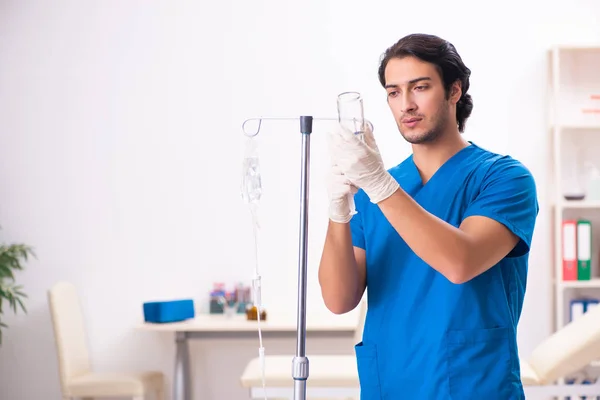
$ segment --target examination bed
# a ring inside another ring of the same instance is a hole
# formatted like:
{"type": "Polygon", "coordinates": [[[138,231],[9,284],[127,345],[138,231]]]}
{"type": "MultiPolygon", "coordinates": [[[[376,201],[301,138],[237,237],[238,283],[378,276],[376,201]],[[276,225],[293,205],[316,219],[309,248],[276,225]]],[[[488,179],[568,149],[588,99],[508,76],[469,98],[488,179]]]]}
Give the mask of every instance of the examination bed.
{"type": "MultiPolygon", "coordinates": [[[[547,396],[600,396],[600,382],[588,384],[561,384],[560,381],[583,370],[593,362],[600,359],[600,307],[595,307],[573,322],[568,324],[538,345],[528,359],[521,359],[521,376],[527,399],[547,396]]],[[[309,361],[309,374],[307,384],[307,399],[358,399],[360,392],[355,355],[313,355],[307,354],[309,361]]],[[[292,355],[265,356],[265,380],[268,399],[288,399],[293,400],[292,355]]],[[[264,399],[260,363],[258,357],[249,362],[241,377],[241,385],[249,390],[251,399],[264,399]]],[[[359,341],[362,334],[366,305],[362,303],[355,339],[359,341]]]]}

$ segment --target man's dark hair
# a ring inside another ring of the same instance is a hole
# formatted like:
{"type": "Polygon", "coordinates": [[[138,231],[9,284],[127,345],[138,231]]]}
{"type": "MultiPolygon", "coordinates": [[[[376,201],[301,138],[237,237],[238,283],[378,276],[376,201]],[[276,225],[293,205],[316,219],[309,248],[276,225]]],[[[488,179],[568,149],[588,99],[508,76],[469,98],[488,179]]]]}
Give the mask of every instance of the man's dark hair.
{"type": "Polygon", "coordinates": [[[433,35],[423,34],[412,34],[402,38],[396,43],[385,51],[382,57],[378,73],[380,82],[385,88],[385,69],[389,61],[394,58],[402,58],[408,56],[413,56],[435,65],[443,81],[447,99],[449,96],[449,91],[452,84],[458,80],[461,83],[462,95],[457,104],[456,109],[456,116],[459,132],[464,132],[465,123],[472,111],[473,107],[473,102],[470,94],[467,93],[469,87],[470,69],[466,67],[452,43],[433,35]]]}

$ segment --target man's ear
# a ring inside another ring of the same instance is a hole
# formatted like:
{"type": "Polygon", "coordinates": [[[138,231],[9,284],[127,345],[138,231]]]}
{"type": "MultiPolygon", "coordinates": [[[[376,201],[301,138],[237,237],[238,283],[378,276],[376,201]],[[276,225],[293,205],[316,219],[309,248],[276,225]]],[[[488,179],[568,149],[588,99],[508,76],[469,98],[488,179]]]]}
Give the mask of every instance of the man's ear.
{"type": "Polygon", "coordinates": [[[462,87],[461,82],[458,80],[452,84],[450,91],[450,98],[451,102],[455,104],[458,102],[462,95],[462,87]]]}

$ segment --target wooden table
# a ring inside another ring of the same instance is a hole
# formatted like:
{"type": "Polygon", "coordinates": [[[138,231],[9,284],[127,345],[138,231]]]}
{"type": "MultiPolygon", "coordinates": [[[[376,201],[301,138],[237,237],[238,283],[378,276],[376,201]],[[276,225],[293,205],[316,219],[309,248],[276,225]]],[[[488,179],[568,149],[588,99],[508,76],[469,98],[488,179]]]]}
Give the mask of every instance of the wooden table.
{"type": "MultiPolygon", "coordinates": [[[[151,323],[140,323],[137,328],[146,331],[175,333],[176,348],[173,393],[172,400],[192,400],[190,361],[189,360],[189,339],[216,338],[222,339],[231,338],[247,338],[256,336],[258,331],[258,321],[248,321],[244,315],[237,314],[230,316],[222,314],[198,314],[195,318],[181,322],[161,324],[151,323]]],[[[307,314],[306,337],[322,336],[354,336],[359,320],[359,313],[354,311],[346,314],[338,315],[323,312],[307,314]]],[[[267,314],[267,321],[260,321],[261,330],[264,337],[285,337],[292,338],[298,336],[296,314],[275,314],[267,314]]]]}

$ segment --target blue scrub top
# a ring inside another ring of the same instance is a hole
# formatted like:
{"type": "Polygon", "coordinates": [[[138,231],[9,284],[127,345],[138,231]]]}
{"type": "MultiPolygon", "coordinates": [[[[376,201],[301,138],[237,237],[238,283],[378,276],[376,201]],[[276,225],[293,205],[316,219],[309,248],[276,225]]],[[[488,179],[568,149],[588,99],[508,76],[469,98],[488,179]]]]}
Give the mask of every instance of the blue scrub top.
{"type": "Polygon", "coordinates": [[[538,210],[535,182],[529,170],[513,158],[493,153],[472,144],[452,156],[424,186],[411,156],[389,171],[407,193],[426,210],[457,228],[466,217],[478,215],[491,218],[503,224],[521,239],[518,244],[500,263],[464,284],[454,284],[415,255],[386,219],[377,205],[373,204],[361,189],[355,196],[357,213],[350,222],[353,245],[366,250],[368,308],[362,342],[355,346],[361,389],[361,400],[442,399],[494,399],[503,400],[524,399],[516,338],[516,330],[522,308],[527,279],[528,255],[538,210]]]}

